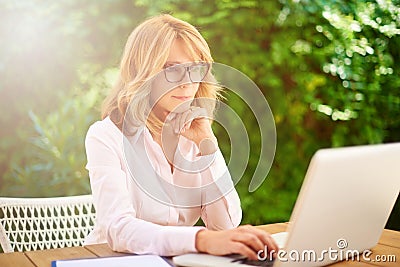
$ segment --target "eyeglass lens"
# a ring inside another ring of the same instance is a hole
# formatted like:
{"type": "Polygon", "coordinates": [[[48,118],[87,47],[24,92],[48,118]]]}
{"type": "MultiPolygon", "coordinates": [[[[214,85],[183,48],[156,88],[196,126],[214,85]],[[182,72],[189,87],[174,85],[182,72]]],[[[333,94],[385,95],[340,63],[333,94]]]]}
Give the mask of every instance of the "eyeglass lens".
{"type": "Polygon", "coordinates": [[[192,82],[202,82],[205,77],[208,71],[209,67],[210,66],[206,63],[203,62],[199,63],[191,63],[190,65],[186,64],[180,64],[165,68],[164,70],[165,76],[167,81],[173,83],[182,81],[187,72],[189,72],[189,77],[192,82]]]}

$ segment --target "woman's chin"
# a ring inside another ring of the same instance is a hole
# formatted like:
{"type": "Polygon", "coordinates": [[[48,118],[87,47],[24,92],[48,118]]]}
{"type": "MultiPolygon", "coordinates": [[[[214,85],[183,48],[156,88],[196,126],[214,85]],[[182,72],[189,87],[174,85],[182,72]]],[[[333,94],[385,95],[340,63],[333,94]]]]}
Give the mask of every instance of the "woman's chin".
{"type": "Polygon", "coordinates": [[[190,109],[191,105],[191,101],[186,101],[188,102],[182,103],[174,108],[171,112],[176,113],[182,113],[190,109]]]}

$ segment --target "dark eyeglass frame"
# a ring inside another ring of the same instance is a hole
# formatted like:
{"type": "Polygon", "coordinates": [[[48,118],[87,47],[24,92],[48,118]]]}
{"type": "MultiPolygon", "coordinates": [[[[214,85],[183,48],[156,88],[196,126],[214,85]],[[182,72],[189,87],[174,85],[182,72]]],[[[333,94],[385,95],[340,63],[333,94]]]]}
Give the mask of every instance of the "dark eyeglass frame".
{"type": "Polygon", "coordinates": [[[210,63],[201,61],[199,62],[194,62],[179,64],[177,64],[163,68],[164,75],[166,80],[171,83],[177,83],[182,81],[186,75],[186,73],[189,73],[189,78],[192,83],[202,82],[207,75],[210,69],[210,63]],[[182,72],[182,76],[179,79],[172,81],[169,79],[167,73],[168,69],[172,69],[175,68],[184,68],[184,72],[182,72]],[[193,80],[192,78],[192,74],[193,68],[195,68],[199,66],[206,66],[206,70],[203,77],[199,80],[193,80]]]}

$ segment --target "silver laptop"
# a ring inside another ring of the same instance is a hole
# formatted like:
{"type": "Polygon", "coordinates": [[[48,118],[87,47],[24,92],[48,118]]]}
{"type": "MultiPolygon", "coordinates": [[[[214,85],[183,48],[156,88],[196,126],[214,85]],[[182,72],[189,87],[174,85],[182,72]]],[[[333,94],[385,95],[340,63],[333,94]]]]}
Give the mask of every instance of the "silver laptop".
{"type": "MultiPolygon", "coordinates": [[[[362,257],[371,256],[369,250],[377,244],[383,230],[400,191],[400,143],[322,149],[316,152],[312,159],[289,222],[287,232],[273,235],[281,249],[273,263],[265,262],[265,266],[316,266],[323,266],[337,261],[346,260],[356,261],[362,257]]],[[[217,256],[193,253],[174,257],[173,262],[178,266],[251,266],[258,263],[237,260],[237,256],[217,256]]]]}

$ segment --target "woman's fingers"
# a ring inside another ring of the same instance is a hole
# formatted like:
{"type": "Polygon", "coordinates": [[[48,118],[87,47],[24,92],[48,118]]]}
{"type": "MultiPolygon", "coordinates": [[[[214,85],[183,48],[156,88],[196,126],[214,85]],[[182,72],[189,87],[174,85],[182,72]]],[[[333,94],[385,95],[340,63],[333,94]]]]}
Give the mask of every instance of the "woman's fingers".
{"type": "Polygon", "coordinates": [[[267,247],[271,249],[268,250],[271,251],[273,250],[275,253],[271,256],[275,257],[276,256],[278,251],[279,251],[279,247],[275,241],[270,234],[269,236],[268,234],[267,240],[270,242],[266,243],[270,245],[267,247]]]}
{"type": "MultiPolygon", "coordinates": [[[[275,241],[271,236],[270,234],[262,230],[256,228],[252,226],[243,226],[238,228],[239,229],[244,229],[247,231],[249,231],[256,235],[264,245],[267,245],[268,250],[277,252],[279,249],[279,248],[275,241]]],[[[265,247],[261,248],[264,249],[264,248],[265,247]]]]}
{"type": "Polygon", "coordinates": [[[250,248],[257,254],[260,251],[262,251],[269,254],[265,256],[272,256],[274,257],[279,249],[272,237],[266,232],[256,228],[252,226],[242,226],[237,229],[242,233],[234,236],[239,241],[245,244],[250,248]]]}
{"type": "Polygon", "coordinates": [[[237,253],[242,255],[252,260],[258,260],[258,256],[262,255],[266,257],[273,256],[271,249],[272,250],[278,251],[275,243],[269,234],[252,226],[241,226],[237,228],[223,231],[209,231],[207,230],[199,232],[196,242],[196,247],[201,252],[205,252],[216,255],[223,255],[237,253]],[[267,256],[263,254],[267,252],[267,256]]]}
{"type": "Polygon", "coordinates": [[[205,109],[204,108],[196,107],[191,107],[190,109],[184,112],[180,113],[174,113],[176,114],[172,120],[174,124],[175,133],[177,134],[181,132],[183,132],[189,129],[193,120],[201,118],[205,118],[207,117],[207,113],[205,109]]]}
{"type": "Polygon", "coordinates": [[[192,113],[193,119],[198,118],[206,118],[208,117],[206,109],[205,108],[197,107],[193,107],[195,106],[191,107],[191,109],[190,109],[192,113]]]}
{"type": "Polygon", "coordinates": [[[185,117],[188,113],[188,111],[184,111],[186,112],[178,113],[172,113],[172,112],[169,114],[175,114],[171,116],[166,117],[169,118],[171,118],[170,122],[173,128],[175,134],[179,134],[181,132],[183,125],[183,123],[185,119],[185,117]]]}
{"type": "Polygon", "coordinates": [[[253,251],[256,256],[257,251],[264,250],[264,245],[265,245],[259,237],[253,233],[247,232],[249,233],[243,233],[239,235],[234,236],[234,241],[239,242],[243,244],[253,251]]]}
{"type": "Polygon", "coordinates": [[[181,112],[179,118],[177,118],[178,122],[178,126],[179,128],[177,129],[178,133],[182,132],[186,128],[184,128],[188,118],[190,117],[190,113],[191,113],[190,109],[186,111],[182,113],[181,112]]]}
{"type": "Polygon", "coordinates": [[[184,130],[188,130],[191,126],[192,122],[197,119],[202,119],[207,118],[207,112],[204,108],[196,107],[192,106],[194,107],[191,107],[190,111],[185,119],[185,126],[184,130]]]}
{"type": "Polygon", "coordinates": [[[252,260],[257,260],[257,253],[246,245],[240,242],[233,242],[235,243],[231,244],[231,251],[228,253],[235,254],[240,254],[252,260]]]}
{"type": "Polygon", "coordinates": [[[167,115],[166,120],[167,121],[173,121],[171,120],[175,119],[175,117],[179,114],[177,113],[171,112],[167,115]]]}
{"type": "Polygon", "coordinates": [[[167,123],[163,126],[163,130],[168,128],[169,129],[170,129],[170,127],[174,134],[177,134],[176,129],[176,118],[180,116],[178,115],[180,114],[171,112],[167,115],[165,123],[166,122],[167,123]]]}

